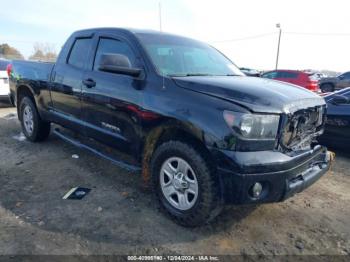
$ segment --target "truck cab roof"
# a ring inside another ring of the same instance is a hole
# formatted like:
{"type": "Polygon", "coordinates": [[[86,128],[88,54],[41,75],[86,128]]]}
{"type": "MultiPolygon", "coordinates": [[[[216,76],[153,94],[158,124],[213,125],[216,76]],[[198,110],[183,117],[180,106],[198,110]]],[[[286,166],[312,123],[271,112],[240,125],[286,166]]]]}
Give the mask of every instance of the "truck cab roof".
{"type": "Polygon", "coordinates": [[[114,34],[112,33],[125,34],[134,34],[132,35],[140,34],[161,35],[165,36],[164,35],[181,37],[185,38],[185,37],[178,35],[159,31],[150,29],[142,29],[128,28],[108,27],[103,27],[99,28],[94,28],[84,29],[76,31],[72,34],[72,36],[81,35],[91,35],[97,33],[109,33],[114,34]]]}

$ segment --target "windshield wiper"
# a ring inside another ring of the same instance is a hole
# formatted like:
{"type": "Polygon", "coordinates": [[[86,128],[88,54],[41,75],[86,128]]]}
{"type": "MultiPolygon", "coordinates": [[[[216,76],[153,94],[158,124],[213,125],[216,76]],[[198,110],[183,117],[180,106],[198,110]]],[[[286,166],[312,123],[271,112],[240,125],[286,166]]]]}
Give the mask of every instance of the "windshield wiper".
{"type": "Polygon", "coordinates": [[[182,77],[199,76],[239,76],[241,75],[235,74],[227,74],[219,75],[204,73],[187,73],[185,74],[168,74],[169,77],[182,77]]]}
{"type": "Polygon", "coordinates": [[[213,74],[203,73],[188,73],[190,74],[186,74],[186,76],[213,76],[213,74]]]}
{"type": "Polygon", "coordinates": [[[201,73],[187,73],[185,74],[168,74],[168,76],[173,77],[183,77],[198,76],[214,76],[213,74],[201,73]]]}

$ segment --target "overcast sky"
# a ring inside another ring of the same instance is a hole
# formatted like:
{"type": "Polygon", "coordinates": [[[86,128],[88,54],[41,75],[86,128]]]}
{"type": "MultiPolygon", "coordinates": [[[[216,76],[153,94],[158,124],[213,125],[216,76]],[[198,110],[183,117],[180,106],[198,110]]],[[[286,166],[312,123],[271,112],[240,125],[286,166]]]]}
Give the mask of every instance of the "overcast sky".
{"type": "Polygon", "coordinates": [[[255,0],[245,1],[223,0],[127,0],[100,0],[96,1],[88,0],[23,0],[9,1],[1,0],[0,7],[0,42],[7,42],[18,49],[26,56],[31,55],[33,42],[47,42],[53,44],[58,52],[65,40],[73,31],[84,28],[105,26],[112,27],[124,27],[154,29],[159,30],[158,6],[160,1],[162,8],[162,27],[164,31],[187,36],[208,42],[218,48],[234,61],[238,66],[262,69],[273,69],[275,64],[278,36],[276,23],[281,23],[282,33],[279,68],[292,69],[304,69],[308,68],[344,71],[350,70],[350,2],[346,0],[303,0],[255,0]]]}

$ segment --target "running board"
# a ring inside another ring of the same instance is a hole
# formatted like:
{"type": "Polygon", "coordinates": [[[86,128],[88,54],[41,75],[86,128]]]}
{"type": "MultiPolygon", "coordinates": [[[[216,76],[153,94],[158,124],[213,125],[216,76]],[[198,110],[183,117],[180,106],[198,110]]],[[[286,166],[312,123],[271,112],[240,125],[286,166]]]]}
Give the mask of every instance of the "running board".
{"type": "Polygon", "coordinates": [[[73,145],[82,149],[84,149],[93,153],[100,157],[110,161],[114,164],[120,167],[133,172],[140,172],[141,168],[138,166],[127,163],[124,161],[120,159],[114,158],[91,147],[87,145],[60,132],[59,129],[54,129],[53,134],[54,134],[63,140],[73,145]]]}

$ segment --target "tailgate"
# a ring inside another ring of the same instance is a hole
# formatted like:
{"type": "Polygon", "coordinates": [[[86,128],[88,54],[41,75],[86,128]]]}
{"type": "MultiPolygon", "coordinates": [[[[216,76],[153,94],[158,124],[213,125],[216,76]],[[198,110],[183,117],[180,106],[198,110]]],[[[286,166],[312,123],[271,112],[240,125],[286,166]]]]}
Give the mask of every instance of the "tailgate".
{"type": "Polygon", "coordinates": [[[0,96],[8,95],[10,91],[9,88],[9,83],[8,76],[6,71],[0,71],[0,96]]]}

